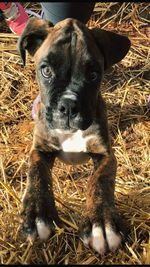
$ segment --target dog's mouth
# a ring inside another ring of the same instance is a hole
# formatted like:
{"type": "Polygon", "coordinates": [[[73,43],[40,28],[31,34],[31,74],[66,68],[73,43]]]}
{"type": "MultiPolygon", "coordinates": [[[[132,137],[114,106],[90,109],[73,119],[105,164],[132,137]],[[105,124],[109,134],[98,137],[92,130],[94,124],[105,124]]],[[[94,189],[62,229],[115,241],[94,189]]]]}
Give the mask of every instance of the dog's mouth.
{"type": "Polygon", "coordinates": [[[83,118],[79,116],[77,118],[71,119],[64,117],[66,118],[61,118],[57,116],[57,119],[50,119],[50,116],[47,116],[46,119],[47,123],[49,128],[54,129],[58,129],[69,132],[74,132],[78,130],[82,130],[83,131],[89,128],[92,123],[92,119],[90,118],[83,118]]]}

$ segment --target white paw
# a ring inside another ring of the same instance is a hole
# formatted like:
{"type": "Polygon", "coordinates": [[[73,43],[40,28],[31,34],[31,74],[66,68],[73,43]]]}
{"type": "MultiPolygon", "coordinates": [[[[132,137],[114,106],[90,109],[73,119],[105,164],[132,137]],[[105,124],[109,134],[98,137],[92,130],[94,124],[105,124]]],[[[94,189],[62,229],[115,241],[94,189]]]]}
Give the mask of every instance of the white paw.
{"type": "Polygon", "coordinates": [[[42,219],[38,218],[36,218],[36,223],[38,235],[39,235],[40,239],[46,241],[50,235],[51,233],[51,231],[49,225],[45,224],[45,223],[42,219]]]}
{"type": "Polygon", "coordinates": [[[82,238],[82,240],[85,246],[88,246],[92,248],[101,255],[102,255],[106,252],[107,244],[109,248],[109,250],[114,252],[119,246],[121,242],[121,236],[113,231],[112,227],[110,225],[106,225],[105,230],[106,236],[106,240],[104,236],[102,227],[97,224],[93,224],[92,229],[92,230],[89,236],[84,235],[82,238]]]}

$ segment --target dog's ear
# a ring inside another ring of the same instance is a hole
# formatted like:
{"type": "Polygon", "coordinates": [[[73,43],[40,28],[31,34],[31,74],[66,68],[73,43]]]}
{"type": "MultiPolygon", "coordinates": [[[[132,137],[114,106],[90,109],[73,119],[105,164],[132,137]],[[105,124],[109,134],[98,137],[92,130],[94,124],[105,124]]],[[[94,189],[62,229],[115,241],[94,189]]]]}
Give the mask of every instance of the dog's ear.
{"type": "Polygon", "coordinates": [[[91,30],[91,31],[96,41],[98,47],[101,51],[104,56],[104,70],[105,70],[114,64],[122,60],[130,49],[131,43],[129,39],[125,36],[108,31],[96,28],[92,29],[91,30]]]}
{"type": "Polygon", "coordinates": [[[26,51],[24,50],[27,50],[31,56],[33,56],[38,48],[39,48],[47,36],[49,32],[50,27],[54,26],[53,25],[51,22],[37,18],[30,18],[28,22],[19,39],[17,44],[17,48],[20,54],[24,66],[25,66],[26,58],[26,51]]]}

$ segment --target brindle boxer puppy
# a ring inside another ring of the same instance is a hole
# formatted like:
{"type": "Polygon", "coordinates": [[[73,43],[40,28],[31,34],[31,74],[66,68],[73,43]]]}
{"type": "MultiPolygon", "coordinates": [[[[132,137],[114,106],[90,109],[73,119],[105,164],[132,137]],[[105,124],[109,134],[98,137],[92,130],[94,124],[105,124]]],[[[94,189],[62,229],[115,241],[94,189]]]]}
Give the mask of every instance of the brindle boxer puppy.
{"type": "Polygon", "coordinates": [[[23,200],[23,209],[22,213],[23,229],[26,234],[33,238],[38,234],[41,239],[46,240],[52,232],[54,227],[53,220],[58,225],[60,221],[56,210],[52,188],[52,182],[50,170],[53,165],[56,156],[68,164],[74,164],[81,163],[91,157],[94,163],[94,174],[90,178],[87,185],[86,208],[84,214],[84,218],[80,228],[80,236],[86,246],[90,245],[95,251],[101,254],[105,253],[106,249],[113,251],[117,249],[121,242],[122,238],[122,225],[114,201],[114,190],[116,170],[116,160],[113,153],[109,139],[107,119],[106,107],[99,90],[99,87],[105,70],[122,59],[127,53],[130,47],[130,42],[128,38],[114,33],[99,29],[89,29],[80,22],[74,19],[67,19],[58,23],[54,26],[47,21],[35,18],[30,20],[19,40],[18,47],[25,66],[25,49],[33,56],[35,61],[37,78],[40,90],[41,100],[35,124],[33,144],[30,155],[29,171],[26,190],[23,200]]]}

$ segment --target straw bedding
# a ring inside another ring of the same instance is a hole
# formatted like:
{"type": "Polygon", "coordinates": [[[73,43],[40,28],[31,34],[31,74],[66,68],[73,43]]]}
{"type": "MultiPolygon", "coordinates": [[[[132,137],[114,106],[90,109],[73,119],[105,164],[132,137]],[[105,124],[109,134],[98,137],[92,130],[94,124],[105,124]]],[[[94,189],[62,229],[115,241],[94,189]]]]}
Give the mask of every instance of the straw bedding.
{"type": "MultiPolygon", "coordinates": [[[[21,204],[21,199],[25,188],[28,165],[28,154],[31,147],[34,123],[31,117],[31,110],[33,101],[39,92],[35,78],[34,63],[28,55],[27,66],[23,69],[16,47],[18,37],[11,33],[3,21],[0,25],[0,150],[1,157],[0,164],[0,264],[150,264],[150,175],[149,171],[150,149],[150,132],[149,109],[147,100],[150,90],[150,3],[125,3],[111,2],[109,3],[97,3],[92,16],[88,24],[91,27],[99,27],[127,35],[131,40],[132,46],[126,57],[105,74],[101,90],[108,107],[108,116],[113,146],[118,163],[115,194],[117,207],[125,216],[130,229],[130,233],[126,242],[116,253],[110,253],[101,257],[91,250],[84,247],[77,234],[78,227],[84,207],[87,178],[92,174],[92,161],[80,166],[66,166],[57,160],[53,170],[54,189],[57,208],[60,216],[64,222],[64,228],[56,228],[56,234],[43,244],[38,238],[33,244],[26,241],[20,232],[20,219],[19,215],[21,204]]],[[[40,11],[40,5],[36,3],[24,3],[25,7],[30,8],[34,11],[40,11]]]]}

